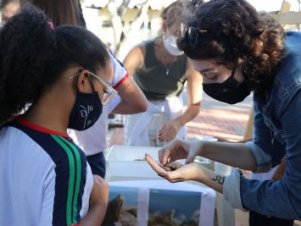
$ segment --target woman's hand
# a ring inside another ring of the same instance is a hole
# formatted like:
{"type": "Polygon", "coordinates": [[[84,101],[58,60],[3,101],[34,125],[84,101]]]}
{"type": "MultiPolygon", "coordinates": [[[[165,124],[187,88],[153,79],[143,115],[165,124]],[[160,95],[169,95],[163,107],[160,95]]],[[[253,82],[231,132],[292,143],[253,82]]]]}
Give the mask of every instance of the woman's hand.
{"type": "Polygon", "coordinates": [[[145,158],[149,165],[151,166],[153,170],[157,172],[158,175],[166,179],[171,182],[179,182],[188,180],[192,180],[199,181],[203,174],[203,171],[201,165],[197,163],[191,163],[183,166],[173,171],[168,171],[161,165],[156,162],[150,155],[146,154],[145,158]]]}
{"type": "Polygon", "coordinates": [[[176,120],[172,120],[163,125],[163,127],[159,130],[158,137],[158,138],[160,142],[165,141],[169,141],[173,140],[176,136],[181,127],[181,123],[176,120]]]}
{"type": "Polygon", "coordinates": [[[158,154],[159,156],[159,160],[162,165],[166,165],[167,163],[175,161],[179,159],[186,159],[186,163],[190,163],[193,162],[194,158],[200,153],[202,146],[202,141],[194,140],[196,141],[191,141],[175,140],[169,145],[159,150],[158,154]]]}
{"type": "Polygon", "coordinates": [[[201,164],[193,162],[185,165],[173,171],[166,170],[164,166],[159,164],[154,160],[152,158],[150,155],[146,154],[145,158],[148,163],[152,168],[158,175],[172,183],[190,180],[196,181],[204,184],[212,188],[221,193],[223,192],[223,185],[225,178],[224,176],[215,174],[214,172],[201,166],[201,164]]]}
{"type": "Polygon", "coordinates": [[[182,141],[178,140],[174,141],[172,143],[165,147],[159,150],[158,154],[159,160],[162,165],[166,165],[167,163],[175,161],[179,159],[185,159],[188,155],[189,150],[184,147],[183,148],[182,141]]]}

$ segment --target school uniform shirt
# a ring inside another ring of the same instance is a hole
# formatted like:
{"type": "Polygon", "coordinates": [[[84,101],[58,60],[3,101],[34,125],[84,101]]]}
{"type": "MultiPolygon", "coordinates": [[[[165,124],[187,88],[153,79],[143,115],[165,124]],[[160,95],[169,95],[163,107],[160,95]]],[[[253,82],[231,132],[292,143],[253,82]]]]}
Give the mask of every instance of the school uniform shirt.
{"type": "MultiPolygon", "coordinates": [[[[68,134],[72,137],[73,141],[82,149],[87,156],[94,155],[99,153],[103,151],[106,147],[107,120],[108,116],[120,102],[120,98],[117,94],[107,105],[103,106],[103,111],[101,115],[97,121],[93,126],[86,130],[82,131],[72,130],[68,130],[68,134]]],[[[119,60],[110,52],[109,53],[114,71],[114,75],[112,84],[115,89],[119,87],[126,79],[128,79],[129,75],[127,71],[119,60]]]]}
{"type": "Polygon", "coordinates": [[[72,141],[65,133],[48,130],[21,118],[18,118],[4,127],[0,131],[0,226],[67,226],[79,224],[82,217],[86,215],[89,205],[89,199],[93,184],[93,179],[90,167],[86,162],[85,155],[72,141]]]}

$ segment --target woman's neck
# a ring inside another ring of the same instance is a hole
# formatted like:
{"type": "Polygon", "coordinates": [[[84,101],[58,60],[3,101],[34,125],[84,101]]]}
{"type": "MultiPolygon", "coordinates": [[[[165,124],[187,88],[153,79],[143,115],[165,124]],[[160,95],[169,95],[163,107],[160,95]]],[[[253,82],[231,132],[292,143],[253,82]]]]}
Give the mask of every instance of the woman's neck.
{"type": "Polygon", "coordinates": [[[155,56],[159,62],[165,65],[167,64],[171,64],[176,62],[177,58],[177,56],[172,55],[168,52],[163,43],[162,37],[160,36],[155,39],[154,51],[155,49],[155,56]]]}

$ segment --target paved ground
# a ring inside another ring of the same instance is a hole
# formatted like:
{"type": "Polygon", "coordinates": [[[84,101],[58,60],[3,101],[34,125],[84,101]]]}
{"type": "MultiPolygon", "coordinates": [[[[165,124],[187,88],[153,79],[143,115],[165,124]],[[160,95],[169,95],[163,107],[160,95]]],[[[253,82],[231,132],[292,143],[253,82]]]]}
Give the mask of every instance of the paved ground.
{"type": "MultiPolygon", "coordinates": [[[[211,136],[218,137],[234,141],[240,140],[244,135],[250,110],[252,106],[252,97],[250,96],[241,103],[234,105],[230,105],[221,103],[216,101],[204,94],[203,98],[202,109],[198,116],[192,121],[187,124],[188,132],[188,138],[193,138],[199,136],[211,136]]],[[[118,128],[111,132],[111,144],[123,144],[123,129],[118,128]]]]}
{"type": "Polygon", "coordinates": [[[245,132],[247,122],[252,105],[252,98],[251,96],[247,98],[241,103],[234,105],[230,105],[218,102],[204,94],[202,109],[198,116],[192,121],[187,124],[188,130],[188,139],[200,135],[206,135],[211,136],[218,137],[231,140],[236,141],[242,138],[245,132]]]}

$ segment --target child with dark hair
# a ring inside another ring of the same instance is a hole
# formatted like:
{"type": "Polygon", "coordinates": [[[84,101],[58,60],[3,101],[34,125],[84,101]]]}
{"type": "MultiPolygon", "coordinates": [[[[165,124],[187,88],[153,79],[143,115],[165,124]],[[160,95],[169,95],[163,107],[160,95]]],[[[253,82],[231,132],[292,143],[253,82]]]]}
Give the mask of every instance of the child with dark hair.
{"type": "MultiPolygon", "coordinates": [[[[203,90],[214,99],[231,104],[239,103],[253,91],[254,103],[254,132],[252,141],[244,143],[229,143],[197,141],[189,142],[177,141],[160,152],[160,160],[163,165],[180,158],[187,158],[187,165],[173,172],[167,172],[148,156],[147,160],[158,174],[171,181],[195,180],[203,183],[224,194],[225,198],[236,208],[251,210],[266,216],[270,216],[287,219],[272,225],[293,225],[293,219],[301,219],[301,134],[301,119],[299,113],[301,106],[301,63],[301,34],[297,32],[289,32],[285,33],[283,29],[275,20],[265,13],[258,13],[246,0],[212,0],[196,7],[186,21],[178,46],[191,58],[194,68],[203,75],[203,90]],[[240,170],[236,168],[229,176],[217,175],[193,162],[196,155],[203,156],[212,160],[243,169],[259,172],[267,171],[284,160],[286,164],[283,177],[278,180],[267,180],[263,181],[247,179],[242,174],[240,170]]],[[[254,224],[259,226],[260,220],[254,224]]]]}
{"type": "Polygon", "coordinates": [[[1,127],[0,136],[0,225],[11,225],[15,226],[24,225],[79,225],[99,226],[102,221],[108,201],[108,186],[99,176],[92,177],[91,170],[82,151],[75,145],[67,134],[67,128],[73,128],[79,130],[85,130],[92,126],[102,113],[102,105],[107,102],[116,92],[111,85],[113,73],[109,55],[105,46],[95,35],[83,28],[72,26],[64,26],[54,27],[42,12],[31,6],[26,6],[21,12],[7,21],[0,31],[0,121],[1,127]],[[24,114],[20,115],[25,106],[30,107],[24,114]]]}
{"type": "MultiPolygon", "coordinates": [[[[124,67],[109,49],[108,50],[114,74],[113,76],[112,85],[118,93],[111,102],[103,107],[103,113],[94,125],[88,129],[83,131],[75,130],[77,129],[68,130],[68,134],[72,137],[74,142],[83,149],[87,157],[87,160],[91,167],[93,174],[98,175],[104,178],[106,173],[105,160],[103,152],[106,147],[106,131],[108,115],[112,112],[119,114],[128,114],[141,112],[146,110],[147,103],[145,97],[142,92],[133,80],[128,75],[127,71],[124,67]]],[[[43,10],[52,21],[55,26],[66,24],[75,25],[85,27],[85,22],[79,0],[30,0],[33,4],[43,10]],[[67,7],[69,11],[65,11],[67,7]]]]}

